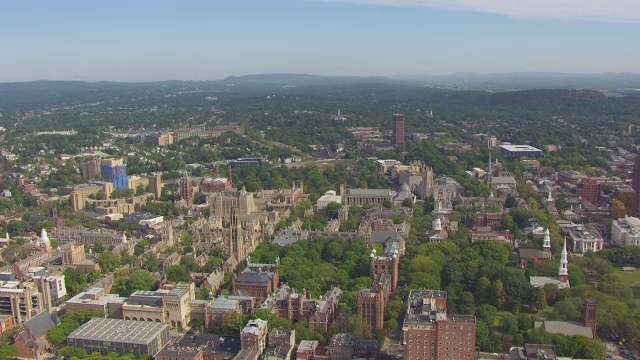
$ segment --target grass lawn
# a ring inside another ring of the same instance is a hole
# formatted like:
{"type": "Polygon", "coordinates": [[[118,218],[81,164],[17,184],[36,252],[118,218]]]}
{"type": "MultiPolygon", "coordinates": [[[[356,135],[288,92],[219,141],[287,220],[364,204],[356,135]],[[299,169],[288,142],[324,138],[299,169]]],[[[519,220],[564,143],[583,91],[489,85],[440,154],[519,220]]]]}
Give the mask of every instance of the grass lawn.
{"type": "Polygon", "coordinates": [[[616,269],[613,273],[617,276],[621,278],[624,284],[632,289],[634,296],[636,302],[640,305],[640,270],[632,271],[623,271],[620,269],[616,269]]]}

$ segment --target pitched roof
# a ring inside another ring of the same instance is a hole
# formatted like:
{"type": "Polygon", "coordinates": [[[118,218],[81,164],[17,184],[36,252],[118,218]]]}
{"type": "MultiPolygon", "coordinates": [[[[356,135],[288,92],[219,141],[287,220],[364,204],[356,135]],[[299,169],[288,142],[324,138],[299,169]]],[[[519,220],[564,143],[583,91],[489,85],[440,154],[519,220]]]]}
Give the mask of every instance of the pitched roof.
{"type": "Polygon", "coordinates": [[[23,323],[25,328],[29,329],[35,338],[39,338],[47,333],[51,329],[56,325],[53,323],[51,313],[44,311],[23,323]]]}
{"type": "Polygon", "coordinates": [[[589,338],[593,338],[593,333],[592,328],[581,325],[573,323],[568,322],[556,321],[544,321],[543,326],[545,330],[549,333],[554,334],[562,334],[570,336],[577,335],[581,335],[589,338]]]}

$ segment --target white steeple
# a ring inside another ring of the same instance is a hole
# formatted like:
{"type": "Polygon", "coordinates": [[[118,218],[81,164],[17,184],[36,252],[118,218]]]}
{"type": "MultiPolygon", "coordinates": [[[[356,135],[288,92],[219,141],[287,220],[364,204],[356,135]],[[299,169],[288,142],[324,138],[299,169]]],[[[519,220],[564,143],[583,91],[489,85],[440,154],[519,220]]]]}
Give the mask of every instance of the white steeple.
{"type": "Polygon", "coordinates": [[[127,244],[127,239],[126,234],[123,233],[122,238],[122,244],[127,244]]]}
{"type": "Polygon", "coordinates": [[[547,228],[545,232],[543,243],[543,249],[547,251],[547,250],[550,251],[551,247],[551,241],[549,229],[547,228]]]}
{"type": "Polygon", "coordinates": [[[547,203],[548,202],[553,202],[552,193],[551,189],[548,193],[547,203]]]}
{"type": "Polygon", "coordinates": [[[440,217],[437,217],[435,221],[434,227],[434,231],[441,231],[442,229],[442,225],[440,217]]]}
{"type": "Polygon", "coordinates": [[[567,241],[565,237],[565,239],[561,255],[559,270],[559,277],[566,276],[564,277],[568,276],[568,256],[567,249],[566,244],[567,246],[567,241]]]}
{"type": "Polygon", "coordinates": [[[42,228],[44,229],[41,230],[40,239],[42,242],[47,244],[50,243],[50,242],[46,229],[42,228]]]}

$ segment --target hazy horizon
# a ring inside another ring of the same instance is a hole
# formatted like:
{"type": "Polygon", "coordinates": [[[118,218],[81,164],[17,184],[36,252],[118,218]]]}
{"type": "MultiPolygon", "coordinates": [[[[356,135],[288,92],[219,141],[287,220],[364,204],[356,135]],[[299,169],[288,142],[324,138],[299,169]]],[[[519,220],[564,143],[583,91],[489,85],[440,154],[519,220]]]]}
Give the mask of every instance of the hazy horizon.
{"type": "Polygon", "coordinates": [[[136,82],[171,80],[219,80],[227,77],[255,74],[306,74],[326,76],[421,76],[463,73],[497,73],[532,72],[586,74],[621,73],[640,73],[639,48],[631,43],[640,32],[640,4],[630,0],[613,0],[605,4],[597,0],[571,1],[559,5],[550,0],[521,0],[515,7],[510,0],[497,0],[488,4],[481,0],[285,0],[262,1],[238,0],[221,4],[202,1],[179,5],[168,1],[112,2],[97,5],[76,0],[48,3],[27,0],[4,4],[0,17],[0,33],[5,50],[0,60],[0,82],[47,80],[113,81],[136,82]]]}

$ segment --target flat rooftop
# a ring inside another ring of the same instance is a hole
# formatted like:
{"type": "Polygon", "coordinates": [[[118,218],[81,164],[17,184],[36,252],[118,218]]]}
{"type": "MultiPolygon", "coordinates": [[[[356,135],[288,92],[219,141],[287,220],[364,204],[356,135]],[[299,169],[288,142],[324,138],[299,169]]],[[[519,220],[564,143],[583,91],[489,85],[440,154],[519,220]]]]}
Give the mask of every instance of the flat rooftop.
{"type": "Polygon", "coordinates": [[[528,145],[500,145],[500,149],[501,148],[507,151],[514,152],[527,152],[536,151],[541,152],[541,150],[532,146],[528,145]]]}
{"type": "Polygon", "coordinates": [[[166,324],[150,322],[104,318],[94,318],[70,334],[68,338],[86,340],[95,340],[125,343],[148,344],[161,333],[170,326],[166,324]]]}

